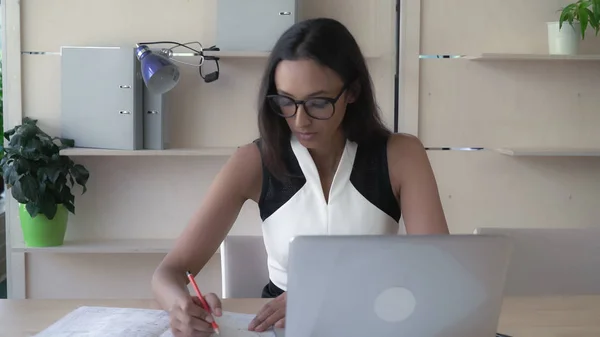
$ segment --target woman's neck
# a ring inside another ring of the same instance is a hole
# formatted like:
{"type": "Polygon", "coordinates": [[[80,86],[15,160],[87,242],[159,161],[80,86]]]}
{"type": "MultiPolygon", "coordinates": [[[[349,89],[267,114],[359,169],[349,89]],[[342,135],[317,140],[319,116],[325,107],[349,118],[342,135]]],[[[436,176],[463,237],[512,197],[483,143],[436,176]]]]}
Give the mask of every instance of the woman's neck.
{"type": "Polygon", "coordinates": [[[334,174],[337,168],[345,147],[346,139],[342,132],[338,132],[331,142],[323,147],[310,149],[309,150],[315,164],[321,175],[328,176],[334,174]]]}

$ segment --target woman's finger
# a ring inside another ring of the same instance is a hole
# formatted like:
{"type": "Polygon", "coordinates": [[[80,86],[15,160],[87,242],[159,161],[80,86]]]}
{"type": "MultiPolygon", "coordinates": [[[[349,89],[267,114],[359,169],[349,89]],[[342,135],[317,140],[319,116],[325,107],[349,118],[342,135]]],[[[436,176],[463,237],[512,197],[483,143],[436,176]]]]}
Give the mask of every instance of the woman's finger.
{"type": "Polygon", "coordinates": [[[221,316],[222,314],[221,302],[217,295],[213,293],[209,293],[204,297],[206,301],[211,309],[212,312],[217,316],[221,316]]]}
{"type": "Polygon", "coordinates": [[[194,296],[192,299],[194,304],[192,306],[186,313],[187,313],[192,317],[198,318],[206,321],[210,323],[213,321],[212,315],[211,315],[206,311],[203,308],[202,302],[201,301],[198,297],[194,296]]]}
{"type": "Polygon", "coordinates": [[[204,320],[209,319],[210,315],[204,310],[201,301],[196,296],[192,297],[183,305],[182,310],[184,315],[191,317],[196,317],[204,320]]]}
{"type": "Polygon", "coordinates": [[[275,327],[278,328],[285,328],[285,317],[281,319],[275,323],[275,327]]]}
{"type": "Polygon", "coordinates": [[[276,310],[275,312],[271,312],[273,313],[267,317],[260,323],[256,326],[255,331],[260,332],[264,331],[268,329],[274,325],[277,322],[285,317],[285,312],[282,310],[276,310]]]}
{"type": "Polygon", "coordinates": [[[261,309],[250,323],[248,328],[250,331],[254,331],[258,325],[259,325],[271,315],[275,312],[272,302],[269,302],[261,308],[261,309]]]}
{"type": "Polygon", "coordinates": [[[180,330],[175,328],[171,328],[171,331],[174,337],[184,337],[183,332],[180,330]]]}
{"type": "Polygon", "coordinates": [[[195,318],[191,320],[189,326],[190,326],[194,332],[195,331],[206,333],[210,333],[214,332],[214,330],[211,324],[203,320],[197,319],[195,318]]]}

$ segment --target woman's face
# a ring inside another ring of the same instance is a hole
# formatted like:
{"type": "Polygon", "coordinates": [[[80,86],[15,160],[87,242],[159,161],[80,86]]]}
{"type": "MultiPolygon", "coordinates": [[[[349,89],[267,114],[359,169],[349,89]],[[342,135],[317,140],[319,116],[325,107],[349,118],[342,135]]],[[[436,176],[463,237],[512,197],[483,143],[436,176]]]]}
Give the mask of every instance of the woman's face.
{"type": "Polygon", "coordinates": [[[312,60],[298,60],[292,61],[284,60],[279,63],[275,71],[275,83],[278,94],[296,101],[307,101],[304,105],[299,103],[297,109],[291,100],[284,98],[278,100],[279,108],[287,115],[291,115],[296,112],[294,116],[286,119],[291,131],[298,139],[302,145],[308,148],[317,148],[328,146],[341,131],[341,123],[345,115],[347,103],[351,103],[352,98],[344,88],[344,84],[340,77],[331,69],[323,66],[312,60]],[[332,104],[327,100],[333,100],[339,96],[338,100],[332,104]]]}

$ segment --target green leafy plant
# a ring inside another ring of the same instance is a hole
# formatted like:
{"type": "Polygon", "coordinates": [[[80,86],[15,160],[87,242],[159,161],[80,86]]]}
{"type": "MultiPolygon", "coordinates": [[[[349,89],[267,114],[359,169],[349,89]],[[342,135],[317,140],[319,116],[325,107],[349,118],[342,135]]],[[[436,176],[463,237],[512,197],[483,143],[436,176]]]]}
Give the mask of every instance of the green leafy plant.
{"type": "Polygon", "coordinates": [[[560,10],[559,26],[560,30],[565,22],[569,23],[572,27],[574,22],[580,22],[581,38],[584,40],[588,26],[594,28],[596,37],[600,31],[600,0],[579,0],[576,2],[568,5],[560,10]]]}
{"type": "Polygon", "coordinates": [[[57,205],[61,204],[65,206],[68,211],[75,214],[74,197],[70,190],[77,184],[83,187],[82,194],[86,192],[86,186],[89,176],[88,170],[82,165],[76,164],[67,156],[60,155],[60,150],[66,148],[74,146],[74,140],[50,136],[39,128],[35,119],[24,118],[23,123],[5,132],[4,137],[9,143],[1,148],[4,156],[0,161],[0,165],[7,188],[11,190],[12,195],[19,203],[24,204],[32,218],[41,213],[49,219],[53,219],[57,211],[57,205]]]}

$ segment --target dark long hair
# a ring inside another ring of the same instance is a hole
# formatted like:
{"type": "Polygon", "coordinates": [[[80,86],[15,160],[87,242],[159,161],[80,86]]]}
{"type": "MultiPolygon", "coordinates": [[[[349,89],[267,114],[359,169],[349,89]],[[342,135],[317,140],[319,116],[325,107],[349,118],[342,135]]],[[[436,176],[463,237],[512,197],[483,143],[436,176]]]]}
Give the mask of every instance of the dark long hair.
{"type": "Polygon", "coordinates": [[[346,114],[341,124],[346,137],[360,146],[389,136],[392,132],[385,127],[381,119],[373,90],[372,81],[362,53],[354,38],[345,26],[336,20],[327,18],[317,18],[300,22],[294,25],[284,32],[273,48],[265,71],[263,76],[259,93],[258,122],[261,139],[261,150],[264,164],[273,175],[280,178],[284,176],[287,172],[284,162],[284,148],[290,140],[291,132],[285,120],[273,112],[266,98],[267,95],[277,93],[274,78],[275,70],[280,61],[285,60],[311,59],[335,71],[347,85],[352,83],[350,90],[354,87],[358,94],[355,101],[347,106],[346,114]]]}

